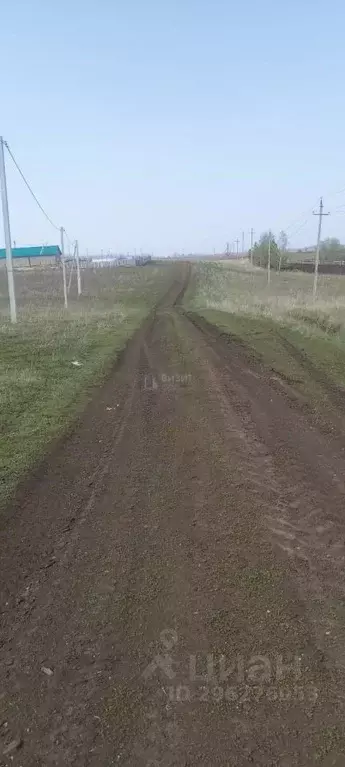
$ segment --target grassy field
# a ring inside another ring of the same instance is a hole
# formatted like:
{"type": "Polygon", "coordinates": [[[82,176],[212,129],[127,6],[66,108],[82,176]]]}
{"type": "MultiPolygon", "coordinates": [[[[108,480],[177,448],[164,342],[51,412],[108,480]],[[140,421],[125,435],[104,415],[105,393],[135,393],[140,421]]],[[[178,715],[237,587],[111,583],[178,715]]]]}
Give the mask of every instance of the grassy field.
{"type": "Polygon", "coordinates": [[[203,263],[194,266],[192,281],[185,297],[185,307],[197,313],[226,333],[235,335],[241,339],[252,354],[268,367],[292,383],[317,406],[324,406],[327,398],[327,386],[319,383],[327,382],[345,392],[345,277],[320,275],[318,297],[315,304],[312,297],[313,275],[286,272],[279,274],[272,272],[270,287],[267,286],[267,273],[257,268],[252,268],[246,263],[231,264],[224,262],[219,264],[203,263]]]}
{"type": "Polygon", "coordinates": [[[1,467],[0,506],[8,500],[18,481],[43,455],[50,440],[63,432],[86,401],[90,387],[102,379],[124,345],[168,287],[175,265],[86,270],[82,274],[84,295],[77,299],[75,280],[71,288],[69,310],[64,310],[60,269],[36,269],[14,272],[18,305],[18,323],[14,326],[9,323],[6,274],[2,269],[0,273],[0,380],[1,437],[0,458],[1,467]],[[76,360],[80,366],[72,365],[76,360]]]}
{"type": "Polygon", "coordinates": [[[300,251],[288,251],[286,255],[287,255],[287,261],[292,262],[300,262],[309,261],[314,262],[315,260],[315,250],[306,252],[300,251]]]}
{"type": "Polygon", "coordinates": [[[240,314],[265,317],[303,327],[303,329],[318,326],[327,330],[341,331],[345,326],[345,278],[340,276],[320,275],[317,302],[313,303],[313,275],[296,272],[284,272],[279,274],[271,270],[271,285],[267,287],[267,273],[259,268],[251,268],[248,262],[233,263],[225,261],[216,263],[199,263],[194,269],[194,284],[189,296],[194,308],[209,309],[240,314]]]}

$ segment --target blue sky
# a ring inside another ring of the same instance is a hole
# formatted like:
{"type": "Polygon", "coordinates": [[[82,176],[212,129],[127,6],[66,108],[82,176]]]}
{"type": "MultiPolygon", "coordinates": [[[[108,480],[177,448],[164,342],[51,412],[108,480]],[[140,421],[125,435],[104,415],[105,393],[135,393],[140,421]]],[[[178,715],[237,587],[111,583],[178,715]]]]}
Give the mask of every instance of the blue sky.
{"type": "MultiPolygon", "coordinates": [[[[49,215],[74,238],[79,238],[82,250],[147,251],[162,255],[175,251],[194,252],[224,250],[225,244],[253,227],[257,234],[270,227],[276,232],[291,225],[291,245],[314,242],[317,223],[310,212],[321,193],[325,198],[325,207],[334,214],[325,220],[324,235],[335,235],[345,240],[345,216],[335,209],[345,203],[345,105],[343,96],[345,7],[342,0],[331,0],[328,6],[319,0],[240,0],[98,0],[50,0],[13,0],[2,9],[2,39],[1,118],[0,129],[49,215]],[[306,218],[308,224],[293,233],[306,218]]],[[[58,236],[42,216],[8,160],[8,175],[12,236],[18,243],[55,242],[58,236]]]]}

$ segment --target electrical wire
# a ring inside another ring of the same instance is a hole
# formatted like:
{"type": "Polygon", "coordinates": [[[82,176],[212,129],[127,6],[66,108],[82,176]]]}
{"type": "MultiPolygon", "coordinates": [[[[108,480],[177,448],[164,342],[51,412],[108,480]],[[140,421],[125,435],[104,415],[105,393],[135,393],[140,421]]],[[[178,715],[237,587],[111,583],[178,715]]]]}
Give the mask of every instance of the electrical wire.
{"type": "Polygon", "coordinates": [[[315,205],[314,205],[303,213],[301,215],[299,218],[294,220],[290,225],[285,228],[285,231],[288,231],[293,227],[297,225],[298,226],[301,219],[308,215],[308,216],[313,212],[313,208],[314,208],[318,201],[316,201],[315,205]]]}
{"type": "Polygon", "coordinates": [[[290,238],[294,236],[309,222],[309,218],[305,220],[301,225],[297,227],[297,229],[291,232],[290,232],[289,236],[290,238]]]}
{"type": "Polygon", "coordinates": [[[74,239],[73,241],[69,238],[68,234],[64,228],[64,233],[66,236],[66,238],[68,242],[71,247],[74,247],[75,241],[74,239]]]}
{"type": "Polygon", "coordinates": [[[327,195],[327,199],[334,197],[345,192],[345,187],[342,188],[336,192],[332,192],[334,193],[327,195]]]}
{"type": "Polygon", "coordinates": [[[60,227],[56,225],[48,215],[40,203],[33,191],[30,185],[24,175],[21,169],[15,159],[9,147],[8,143],[4,140],[4,144],[6,147],[8,152],[11,157],[13,162],[17,169],[24,182],[33,198],[49,223],[58,231],[60,231],[60,227]]]}

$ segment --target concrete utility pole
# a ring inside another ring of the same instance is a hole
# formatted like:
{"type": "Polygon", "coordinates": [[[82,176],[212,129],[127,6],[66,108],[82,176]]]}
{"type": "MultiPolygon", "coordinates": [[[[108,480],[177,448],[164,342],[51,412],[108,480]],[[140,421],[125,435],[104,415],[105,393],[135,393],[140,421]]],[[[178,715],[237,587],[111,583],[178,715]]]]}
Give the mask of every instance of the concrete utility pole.
{"type": "Polygon", "coordinates": [[[60,229],[61,240],[62,264],[63,281],[64,297],[64,302],[65,308],[68,308],[68,299],[67,292],[66,273],[65,255],[64,244],[64,229],[62,226],[60,229]]]}
{"type": "Polygon", "coordinates": [[[239,254],[239,240],[237,237],[236,244],[236,248],[237,258],[239,254]]]}
{"type": "Polygon", "coordinates": [[[251,228],[251,261],[251,265],[253,265],[253,256],[254,238],[254,230],[255,229],[251,228]]]}
{"type": "Polygon", "coordinates": [[[79,249],[79,245],[78,240],[76,240],[75,247],[76,260],[77,268],[77,284],[78,296],[80,296],[82,291],[81,288],[81,281],[80,266],[79,249]]]}
{"type": "Polygon", "coordinates": [[[269,233],[268,253],[268,267],[267,280],[268,286],[270,285],[271,277],[271,233],[269,233]]]}
{"type": "Polygon", "coordinates": [[[11,238],[8,201],[6,175],[4,152],[4,145],[5,143],[3,137],[0,137],[0,174],[1,192],[3,219],[4,233],[6,252],[6,262],[10,310],[11,323],[17,322],[16,304],[13,271],[11,238]]]}
{"type": "Polygon", "coordinates": [[[327,216],[331,214],[322,212],[324,207],[323,204],[323,199],[321,196],[320,201],[319,213],[312,213],[319,217],[318,232],[317,245],[316,249],[315,264],[314,278],[313,291],[313,298],[315,302],[317,296],[318,274],[319,267],[320,249],[321,236],[322,224],[322,220],[323,216],[327,216]]]}

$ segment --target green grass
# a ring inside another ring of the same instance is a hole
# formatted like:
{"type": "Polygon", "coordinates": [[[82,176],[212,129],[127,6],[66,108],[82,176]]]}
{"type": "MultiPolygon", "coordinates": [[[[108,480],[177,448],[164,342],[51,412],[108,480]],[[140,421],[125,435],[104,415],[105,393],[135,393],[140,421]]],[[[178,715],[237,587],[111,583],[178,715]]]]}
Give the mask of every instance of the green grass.
{"type": "MultiPolygon", "coordinates": [[[[0,506],[9,500],[18,482],[44,454],[50,441],[63,433],[87,400],[91,386],[102,380],[129,337],[133,334],[168,287],[175,266],[93,270],[83,273],[84,294],[79,301],[71,297],[68,313],[61,306],[61,283],[59,271],[42,270],[15,275],[19,309],[17,325],[11,325],[6,317],[0,324],[0,387],[1,433],[0,461],[1,465],[0,506]],[[73,361],[79,361],[80,367],[73,366],[73,361]]],[[[0,294],[5,296],[4,271],[0,275],[0,294]]],[[[3,299],[3,312],[6,305],[3,299]]]]}
{"type": "Polygon", "coordinates": [[[272,270],[271,275],[271,285],[267,287],[267,273],[259,268],[251,268],[247,261],[236,265],[229,262],[213,263],[205,262],[194,266],[194,276],[188,295],[191,307],[195,309],[209,309],[254,316],[263,316],[298,326],[305,326],[330,321],[340,326],[339,330],[345,330],[345,277],[339,276],[320,275],[317,303],[313,304],[313,275],[301,273],[285,272],[278,274],[272,270]]]}
{"type": "Polygon", "coordinates": [[[324,403],[327,387],[322,385],[322,381],[328,382],[345,391],[345,277],[320,275],[317,303],[312,302],[312,275],[292,273],[272,274],[269,288],[266,273],[259,269],[252,269],[247,265],[200,264],[195,265],[191,283],[185,298],[185,307],[199,314],[223,332],[237,336],[246,346],[250,353],[298,389],[317,405],[324,403]]]}

